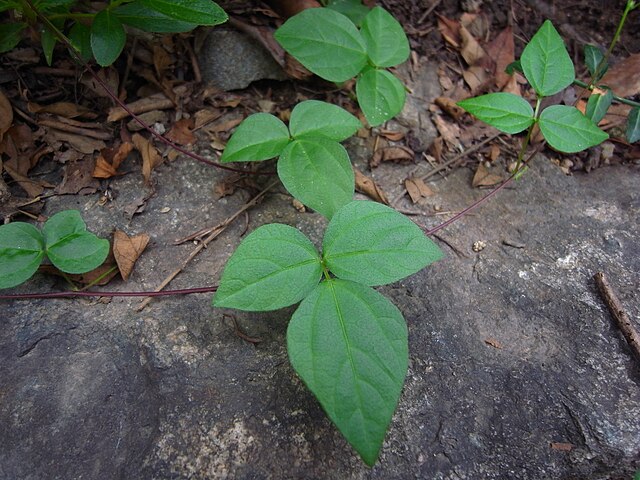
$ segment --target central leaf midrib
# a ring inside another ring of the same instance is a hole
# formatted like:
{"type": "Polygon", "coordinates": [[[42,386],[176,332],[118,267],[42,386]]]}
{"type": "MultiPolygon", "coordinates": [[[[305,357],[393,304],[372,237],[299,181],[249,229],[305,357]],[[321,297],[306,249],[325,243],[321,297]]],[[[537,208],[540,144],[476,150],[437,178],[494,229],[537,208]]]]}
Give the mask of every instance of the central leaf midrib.
{"type": "MultiPolygon", "coordinates": [[[[336,309],[337,317],[340,324],[341,330],[347,351],[347,355],[351,368],[354,379],[355,388],[358,400],[359,410],[361,412],[363,403],[362,398],[362,394],[358,380],[359,378],[352,353],[345,322],[337,297],[335,289],[334,281],[328,281],[336,309]]],[[[369,436],[365,427],[364,431],[366,438],[370,437],[369,436]]]]}

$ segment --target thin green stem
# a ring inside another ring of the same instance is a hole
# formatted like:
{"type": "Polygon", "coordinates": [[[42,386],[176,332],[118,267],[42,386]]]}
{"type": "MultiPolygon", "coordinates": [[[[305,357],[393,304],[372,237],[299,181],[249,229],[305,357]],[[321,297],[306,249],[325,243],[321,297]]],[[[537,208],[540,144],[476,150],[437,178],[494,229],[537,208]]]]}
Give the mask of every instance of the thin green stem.
{"type": "Polygon", "coordinates": [[[99,276],[84,287],[79,290],[80,291],[84,291],[96,285],[106,277],[118,269],[118,266],[114,266],[99,276]]]}

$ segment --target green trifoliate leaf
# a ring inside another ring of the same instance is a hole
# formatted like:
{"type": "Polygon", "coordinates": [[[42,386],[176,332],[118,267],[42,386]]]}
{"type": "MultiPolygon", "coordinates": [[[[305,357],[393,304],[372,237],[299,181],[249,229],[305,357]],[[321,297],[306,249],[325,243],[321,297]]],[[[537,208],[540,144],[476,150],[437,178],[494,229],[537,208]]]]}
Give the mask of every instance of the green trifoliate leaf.
{"type": "Polygon", "coordinates": [[[109,10],[103,10],[96,15],[91,26],[91,45],[94,56],[99,65],[104,66],[110,65],[118,58],[124,47],[126,42],[126,36],[124,28],[119,19],[109,10]]]}
{"type": "Polygon", "coordinates": [[[239,125],[227,144],[225,149],[220,159],[222,163],[241,161],[260,161],[269,159],[280,155],[289,142],[289,132],[285,124],[275,116],[265,113],[256,113],[248,117],[239,125]]]}
{"type": "Polygon", "coordinates": [[[585,62],[589,72],[595,82],[599,81],[604,75],[608,69],[606,61],[602,66],[598,67],[604,60],[604,55],[600,49],[596,46],[587,44],[584,48],[585,62]]]}
{"type": "Polygon", "coordinates": [[[373,465],[377,459],[385,434],[398,402],[408,365],[407,327],[401,313],[390,301],[374,290],[361,284],[338,279],[333,279],[323,282],[304,300],[293,315],[287,330],[287,345],[291,364],[318,400],[331,420],[368,465],[373,465]]]}
{"type": "Polygon", "coordinates": [[[527,129],[534,121],[534,113],[533,109],[528,102],[521,97],[510,93],[499,92],[501,93],[493,93],[467,99],[456,103],[461,107],[479,119],[500,130],[506,133],[515,134],[527,129]]]}
{"type": "Polygon", "coordinates": [[[258,228],[243,240],[229,260],[224,270],[213,304],[218,307],[227,307],[250,311],[262,311],[279,309],[298,302],[309,294],[318,284],[322,275],[321,259],[312,242],[295,228],[280,224],[270,224],[258,228]]]}
{"type": "Polygon", "coordinates": [[[341,141],[346,139],[353,135],[358,129],[362,127],[360,120],[342,108],[335,105],[324,102],[313,100],[307,100],[296,105],[292,110],[289,125],[291,136],[296,139],[304,137],[312,137],[323,136],[336,141],[341,141]]]}
{"type": "Polygon", "coordinates": [[[377,126],[392,118],[396,115],[401,112],[405,102],[406,94],[404,86],[400,80],[388,71],[377,69],[368,69],[359,76],[356,85],[356,92],[359,104],[368,122],[372,126],[377,126]]]}
{"type": "Polygon", "coordinates": [[[370,9],[362,4],[360,0],[332,0],[327,4],[326,8],[334,10],[348,17],[356,26],[360,27],[365,17],[368,13],[370,9]]]}
{"type": "Polygon", "coordinates": [[[99,238],[86,230],[86,226],[77,210],[67,210],[50,217],[43,227],[42,232],[44,238],[46,254],[53,265],[63,272],[76,274],[90,271],[102,264],[108,255],[110,246],[107,240],[99,238]]]}
{"type": "Polygon", "coordinates": [[[640,140],[640,107],[634,107],[629,114],[627,123],[626,136],[628,143],[634,143],[640,140]]]}
{"type": "Polygon", "coordinates": [[[325,138],[304,138],[295,140],[289,144],[281,154],[277,167],[279,177],[287,190],[296,198],[304,204],[329,218],[341,207],[351,201],[354,193],[354,174],[347,151],[339,143],[325,138]]]}
{"type": "Polygon", "coordinates": [[[597,145],[608,138],[608,134],[599,129],[595,123],[585,116],[576,108],[562,105],[554,105],[547,108],[541,113],[539,121],[539,126],[546,141],[556,150],[567,153],[573,153],[584,150],[593,146],[597,145]]]}
{"type": "Polygon", "coordinates": [[[125,4],[118,7],[113,10],[114,14],[119,18],[121,22],[144,31],[163,33],[173,33],[186,32],[195,28],[198,24],[188,22],[180,21],[163,14],[144,5],[139,0],[134,2],[125,4]]]}
{"type": "Polygon", "coordinates": [[[91,35],[89,27],[80,22],[76,22],[69,31],[69,40],[80,56],[83,60],[88,61],[93,57],[91,46],[91,35]]]}
{"type": "Polygon", "coordinates": [[[200,25],[214,26],[226,22],[228,17],[225,11],[216,3],[210,0],[140,0],[141,4],[166,16],[179,21],[200,25]]]}
{"type": "Polygon", "coordinates": [[[3,53],[13,49],[20,41],[22,31],[26,28],[27,24],[21,22],[12,23],[0,24],[0,53],[3,53]]]}
{"type": "Polygon", "coordinates": [[[526,77],[530,84],[539,95],[545,97],[557,93],[572,83],[575,78],[575,69],[562,39],[550,21],[546,20],[538,31],[532,38],[523,51],[520,61],[526,77]]]}
{"type": "Polygon", "coordinates": [[[586,108],[586,116],[596,124],[597,124],[603,119],[612,103],[613,97],[611,90],[607,89],[604,94],[600,94],[594,93],[589,97],[586,108]]]}
{"type": "Polygon", "coordinates": [[[352,22],[345,16],[333,10],[318,8],[310,8],[303,11],[287,20],[275,33],[275,38],[286,51],[293,56],[309,70],[324,79],[335,82],[343,82],[357,75],[367,63],[367,57],[364,42],[360,33],[352,22]]]}
{"type": "Polygon", "coordinates": [[[403,215],[392,209],[379,203],[368,201],[353,201],[338,210],[327,227],[323,242],[323,257],[327,268],[337,277],[371,286],[390,284],[417,272],[429,264],[442,258],[443,254],[437,245],[427,237],[418,226],[403,215]]]}
{"type": "Polygon", "coordinates": [[[383,8],[379,7],[374,7],[367,15],[362,23],[361,34],[366,46],[367,55],[373,64],[378,67],[391,67],[406,61],[409,56],[409,44],[405,33],[401,26],[395,18],[383,8]]]}
{"type": "Polygon", "coordinates": [[[41,234],[34,226],[21,222],[15,222],[0,226],[0,288],[9,288],[20,284],[32,276],[37,270],[44,255],[44,242],[41,234]]]}

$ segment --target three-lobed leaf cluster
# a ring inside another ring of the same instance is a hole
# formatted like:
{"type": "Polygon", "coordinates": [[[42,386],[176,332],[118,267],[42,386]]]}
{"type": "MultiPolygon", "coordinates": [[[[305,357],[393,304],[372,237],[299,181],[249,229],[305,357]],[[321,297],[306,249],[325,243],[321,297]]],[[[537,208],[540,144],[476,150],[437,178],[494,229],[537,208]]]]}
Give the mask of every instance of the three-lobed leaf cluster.
{"type": "Polygon", "coordinates": [[[389,207],[371,201],[353,201],[340,208],[332,218],[325,233],[320,254],[309,239],[293,227],[281,224],[270,224],[258,228],[243,240],[225,266],[213,305],[251,311],[275,310],[301,302],[291,319],[287,331],[287,344],[290,360],[294,368],[319,401],[329,417],[368,465],[375,463],[387,429],[398,402],[408,364],[407,328],[402,314],[389,300],[371,288],[400,280],[442,257],[441,251],[413,222],[389,207]]]}
{"type": "MultiPolygon", "coordinates": [[[[93,58],[102,66],[110,65],[118,58],[126,43],[125,25],[149,32],[162,33],[175,33],[189,31],[200,25],[216,25],[226,21],[229,17],[218,4],[210,0],[126,0],[113,2],[95,14],[82,12],[82,7],[77,0],[66,0],[44,1],[34,1],[35,9],[47,19],[57,30],[64,31],[67,23],[70,19],[72,24],[68,31],[68,37],[71,43],[85,60],[93,58]]],[[[0,26],[0,52],[7,51],[16,46],[20,40],[22,31],[28,26],[26,22],[9,23],[0,26]]],[[[42,25],[41,36],[43,48],[47,60],[50,64],[57,39],[55,32],[46,24],[42,25]]],[[[25,1],[9,0],[0,10],[11,9],[21,11],[25,8],[25,1]]],[[[22,12],[25,18],[33,17],[34,12],[22,12]]]]}
{"type": "Polygon", "coordinates": [[[279,119],[272,114],[258,113],[249,116],[240,124],[230,139],[221,157],[221,162],[258,161],[279,157],[277,168],[278,174],[285,188],[296,198],[304,204],[329,218],[342,206],[351,201],[354,193],[354,174],[347,151],[339,142],[353,135],[362,125],[356,117],[338,106],[314,100],[307,100],[296,105],[292,110],[288,127],[279,119]]]}
{"type": "Polygon", "coordinates": [[[377,126],[397,115],[403,108],[406,96],[405,88],[400,80],[386,69],[404,62],[409,57],[409,46],[407,38],[401,26],[387,11],[380,7],[374,7],[362,19],[360,29],[346,16],[333,8],[312,8],[304,10],[286,21],[275,33],[275,37],[282,47],[313,73],[328,81],[343,82],[357,76],[356,93],[359,104],[370,126],[377,126]]]}
{"type": "MultiPolygon", "coordinates": [[[[536,122],[549,145],[559,151],[570,153],[581,151],[598,144],[607,139],[608,135],[597,127],[597,119],[592,113],[599,108],[589,105],[586,112],[592,115],[586,116],[575,107],[563,105],[554,105],[546,108],[538,115],[527,101],[521,97],[510,93],[492,93],[457,102],[460,106],[481,120],[506,133],[513,134],[523,131],[536,122]]],[[[538,96],[538,100],[556,94],[575,81],[575,69],[564,43],[551,22],[547,20],[532,38],[523,51],[520,61],[520,68],[538,96]]]]}
{"type": "Polygon", "coordinates": [[[102,264],[108,255],[110,247],[108,241],[88,232],[79,212],[75,210],[68,210],[57,213],[48,219],[41,231],[32,225],[24,222],[14,222],[0,226],[0,288],[9,288],[24,282],[35,273],[45,256],[61,271],[72,274],[88,272],[102,264]]]}

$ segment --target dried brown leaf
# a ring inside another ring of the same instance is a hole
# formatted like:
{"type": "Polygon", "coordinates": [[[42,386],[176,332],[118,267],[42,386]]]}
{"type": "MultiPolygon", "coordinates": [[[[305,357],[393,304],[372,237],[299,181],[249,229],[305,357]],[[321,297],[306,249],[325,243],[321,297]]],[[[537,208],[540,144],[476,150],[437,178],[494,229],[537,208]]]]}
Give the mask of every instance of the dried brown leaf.
{"type": "Polygon", "coordinates": [[[141,154],[143,162],[142,173],[146,184],[149,184],[152,170],[158,165],[162,163],[162,158],[157,150],[152,143],[140,134],[137,133],[132,136],[132,141],[134,146],[141,154]]]}
{"type": "Polygon", "coordinates": [[[417,203],[424,198],[426,198],[435,195],[431,188],[426,185],[423,180],[417,177],[412,177],[405,180],[405,187],[413,203],[417,203]]]}
{"type": "Polygon", "coordinates": [[[58,102],[47,105],[40,105],[30,101],[27,105],[28,110],[33,113],[47,113],[61,116],[66,118],[87,117],[95,118],[95,112],[93,112],[89,109],[71,102],[58,102]]]}
{"type": "Polygon", "coordinates": [[[508,75],[505,71],[508,65],[512,63],[515,59],[515,52],[512,26],[508,26],[503,30],[485,47],[485,51],[495,64],[495,84],[499,89],[503,89],[511,79],[513,75],[508,75]]]}
{"type": "Polygon", "coordinates": [[[96,161],[96,165],[93,174],[93,178],[109,178],[121,174],[118,170],[119,166],[133,149],[133,145],[129,142],[125,142],[113,148],[103,149],[96,161]]]}
{"type": "Polygon", "coordinates": [[[63,142],[75,150],[83,154],[91,154],[96,151],[99,151],[107,147],[103,140],[88,137],[88,136],[71,133],[51,128],[48,128],[45,139],[48,143],[63,142]]]}
{"type": "Polygon", "coordinates": [[[150,238],[148,234],[141,234],[131,237],[121,230],[114,231],[113,248],[113,253],[122,278],[126,281],[129,277],[137,260],[148,244],[150,238]]]}
{"type": "Polygon", "coordinates": [[[551,449],[559,451],[563,451],[567,452],[571,451],[574,447],[574,445],[570,443],[562,442],[551,442],[550,445],[551,449]]]}
{"type": "Polygon", "coordinates": [[[59,194],[78,194],[83,195],[95,193],[100,185],[98,180],[92,177],[92,174],[95,169],[95,162],[91,156],[87,156],[83,159],[78,161],[68,162],[64,167],[64,172],[63,181],[55,188],[54,193],[59,194]]]}
{"type": "Polygon", "coordinates": [[[493,338],[487,338],[483,341],[488,345],[491,346],[497,349],[501,349],[503,348],[501,343],[497,340],[493,338]]]}
{"type": "Polygon", "coordinates": [[[459,32],[461,40],[461,48],[460,53],[468,65],[476,65],[480,63],[482,59],[487,55],[479,43],[464,26],[460,25],[459,32]]]}
{"type": "MultiPolygon", "coordinates": [[[[165,95],[160,93],[138,100],[127,105],[127,108],[136,115],[154,110],[162,110],[174,107],[174,102],[165,95]]],[[[129,113],[119,106],[110,109],[107,119],[108,122],[114,122],[125,118],[129,116],[129,113]]]]}
{"type": "Polygon", "coordinates": [[[610,87],[617,96],[624,97],[634,96],[640,92],[640,53],[635,53],[613,66],[602,79],[601,83],[610,87]]]}
{"type": "Polygon", "coordinates": [[[190,145],[194,143],[196,139],[192,131],[194,126],[194,123],[192,119],[183,118],[175,122],[169,131],[167,132],[166,137],[170,140],[180,145],[190,145]]]}
{"type": "Polygon", "coordinates": [[[11,126],[13,122],[13,112],[11,104],[7,98],[0,89],[0,142],[3,140],[4,134],[8,131],[11,126]]]}
{"type": "Polygon", "coordinates": [[[440,115],[435,115],[433,118],[435,124],[438,131],[445,141],[449,145],[454,148],[458,148],[460,143],[459,139],[460,135],[460,129],[458,125],[447,121],[440,115]]]}
{"type": "Polygon", "coordinates": [[[355,189],[359,192],[364,194],[376,201],[384,204],[389,205],[388,199],[385,193],[373,179],[367,176],[355,167],[353,168],[355,175],[355,189]]]}
{"type": "Polygon", "coordinates": [[[401,140],[405,137],[405,133],[400,131],[396,131],[383,129],[380,129],[379,132],[380,135],[385,137],[387,140],[392,141],[396,141],[396,142],[401,140]]]}
{"type": "Polygon", "coordinates": [[[445,112],[449,115],[456,120],[459,120],[463,116],[465,112],[462,108],[458,106],[454,100],[448,97],[441,97],[443,96],[435,98],[434,103],[437,105],[445,112]]]}
{"type": "Polygon", "coordinates": [[[477,169],[472,182],[472,187],[488,187],[496,185],[502,182],[502,177],[498,175],[491,173],[488,168],[486,168],[482,162],[480,162],[477,169]]]}
{"type": "Polygon", "coordinates": [[[456,21],[448,18],[441,15],[437,14],[437,24],[438,30],[441,34],[447,43],[451,45],[456,48],[459,48],[461,44],[460,32],[460,24],[456,21]]]}
{"type": "Polygon", "coordinates": [[[392,146],[388,147],[380,148],[375,151],[370,162],[370,166],[373,168],[378,166],[382,162],[390,161],[395,162],[402,162],[413,161],[415,157],[415,153],[410,148],[403,146],[392,146]]]}

